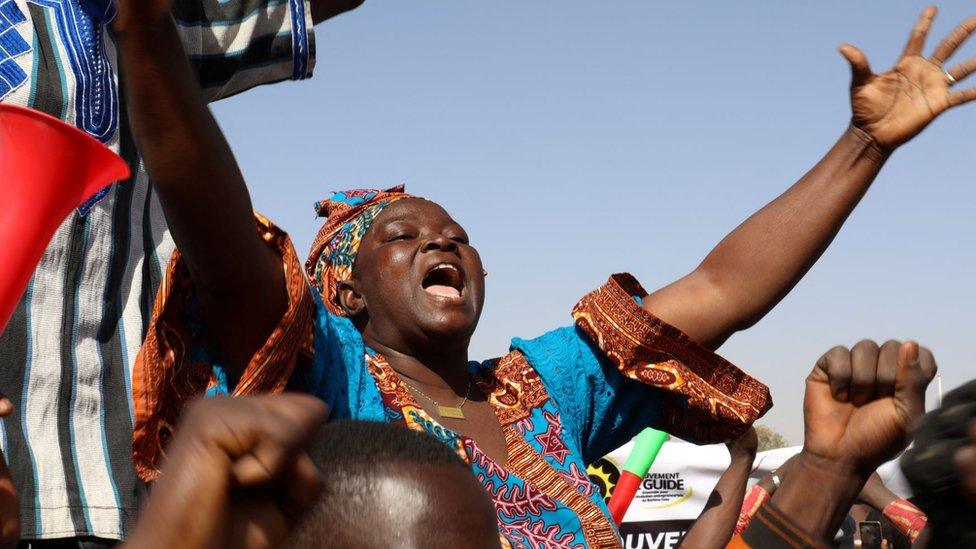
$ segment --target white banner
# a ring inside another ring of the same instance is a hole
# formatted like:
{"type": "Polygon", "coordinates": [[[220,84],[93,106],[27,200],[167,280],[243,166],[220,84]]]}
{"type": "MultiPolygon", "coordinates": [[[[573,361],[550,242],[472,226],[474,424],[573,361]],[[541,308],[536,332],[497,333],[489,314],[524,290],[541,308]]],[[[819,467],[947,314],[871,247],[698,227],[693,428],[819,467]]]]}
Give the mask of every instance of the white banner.
{"type": "MultiPolygon", "coordinates": [[[[702,511],[715,484],[728,467],[730,459],[725,445],[698,446],[682,442],[666,442],[662,448],[629,509],[621,526],[625,549],[671,549],[702,511]]],[[[633,443],[629,443],[589,467],[590,477],[605,494],[608,486],[612,489],[631,450],[633,443]]],[[[790,457],[800,451],[801,447],[797,446],[759,453],[755,461],[750,485],[769,472],[777,468],[790,457]]],[[[907,484],[894,460],[882,466],[878,471],[890,490],[902,497],[910,495],[907,484]]]]}

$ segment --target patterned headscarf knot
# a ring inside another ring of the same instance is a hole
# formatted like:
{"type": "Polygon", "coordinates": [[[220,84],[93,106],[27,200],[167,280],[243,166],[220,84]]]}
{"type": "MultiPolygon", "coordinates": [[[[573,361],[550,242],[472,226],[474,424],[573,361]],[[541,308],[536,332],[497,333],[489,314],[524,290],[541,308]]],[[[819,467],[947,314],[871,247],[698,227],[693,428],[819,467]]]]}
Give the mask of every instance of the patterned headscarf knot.
{"type": "Polygon", "coordinates": [[[338,282],[350,279],[362,239],[381,211],[397,200],[414,197],[406,193],[403,184],[386,190],[360,189],[338,192],[328,199],[315,203],[317,215],[328,218],[314,241],[305,266],[307,274],[321,295],[326,306],[335,315],[346,316],[338,303],[337,290],[338,282]]]}

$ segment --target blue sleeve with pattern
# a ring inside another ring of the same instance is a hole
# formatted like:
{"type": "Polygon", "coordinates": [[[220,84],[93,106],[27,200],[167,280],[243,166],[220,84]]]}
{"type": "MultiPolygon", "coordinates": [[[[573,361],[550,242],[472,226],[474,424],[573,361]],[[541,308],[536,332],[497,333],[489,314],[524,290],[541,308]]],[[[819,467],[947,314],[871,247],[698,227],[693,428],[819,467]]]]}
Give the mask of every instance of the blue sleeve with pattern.
{"type": "Polygon", "coordinates": [[[538,372],[563,413],[565,422],[574,427],[584,458],[591,461],[618,447],[647,427],[654,427],[689,441],[701,444],[725,442],[739,437],[773,405],[768,387],[646,310],[640,302],[647,293],[628,273],[611,276],[606,285],[585,296],[572,310],[576,325],[551,332],[531,341],[514,340],[513,348],[523,353],[538,372]]]}
{"type": "Polygon", "coordinates": [[[654,405],[659,389],[625,378],[615,366],[603,357],[603,353],[574,325],[552,331],[532,340],[514,339],[511,348],[522,352],[539,374],[551,398],[555,400],[565,426],[570,429],[587,463],[594,461],[627,442],[643,428],[657,425],[660,419],[659,408],[654,405]]]}

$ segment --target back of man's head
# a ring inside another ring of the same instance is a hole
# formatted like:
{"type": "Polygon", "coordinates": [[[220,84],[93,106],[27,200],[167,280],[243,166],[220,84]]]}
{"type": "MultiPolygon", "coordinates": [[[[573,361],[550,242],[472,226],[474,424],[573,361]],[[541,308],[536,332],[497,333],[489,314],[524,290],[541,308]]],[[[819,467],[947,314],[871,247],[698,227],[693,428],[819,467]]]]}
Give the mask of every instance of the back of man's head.
{"type": "Polygon", "coordinates": [[[499,547],[499,540],[493,504],[467,465],[448,446],[426,434],[387,424],[370,422],[338,421],[324,425],[312,440],[308,453],[324,475],[324,487],[320,502],[306,515],[289,542],[295,548],[342,547],[499,547]]]}
{"type": "Polygon", "coordinates": [[[976,521],[972,520],[976,512],[976,489],[965,480],[965,476],[976,475],[976,470],[968,471],[961,470],[960,454],[976,451],[976,379],[945,395],[941,407],[928,413],[918,421],[914,430],[914,445],[901,457],[901,467],[914,493],[913,501],[927,514],[931,537],[929,547],[976,547],[976,521]]]}

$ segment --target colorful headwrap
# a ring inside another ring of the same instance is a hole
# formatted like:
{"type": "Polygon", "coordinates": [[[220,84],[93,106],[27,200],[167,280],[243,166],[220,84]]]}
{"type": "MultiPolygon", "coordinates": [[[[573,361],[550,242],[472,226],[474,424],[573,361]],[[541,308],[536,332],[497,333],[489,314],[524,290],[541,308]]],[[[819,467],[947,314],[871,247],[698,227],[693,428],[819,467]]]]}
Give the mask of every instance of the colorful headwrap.
{"type": "Polygon", "coordinates": [[[360,189],[337,192],[329,199],[316,203],[315,208],[319,216],[328,218],[314,241],[305,266],[307,274],[320,293],[326,306],[334,315],[345,316],[337,301],[337,282],[350,279],[362,238],[383,209],[399,199],[414,197],[406,193],[403,184],[383,191],[374,189],[360,189]]]}

